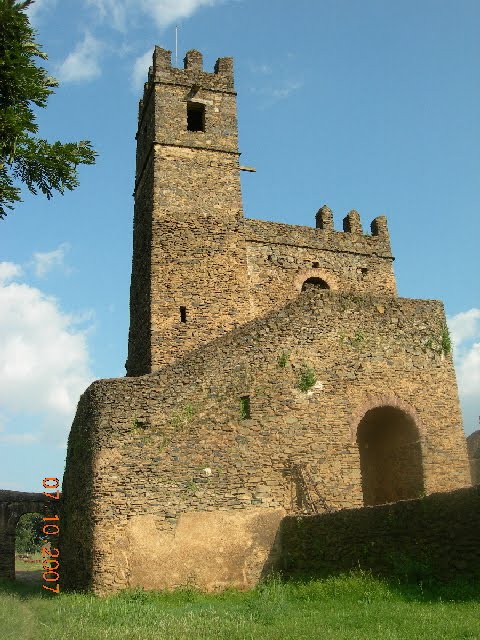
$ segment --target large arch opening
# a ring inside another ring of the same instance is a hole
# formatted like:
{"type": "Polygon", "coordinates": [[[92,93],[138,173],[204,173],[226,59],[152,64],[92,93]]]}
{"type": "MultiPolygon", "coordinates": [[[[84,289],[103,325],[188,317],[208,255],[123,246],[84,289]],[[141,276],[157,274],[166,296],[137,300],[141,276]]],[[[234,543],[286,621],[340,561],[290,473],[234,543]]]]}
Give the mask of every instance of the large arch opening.
{"type": "Polygon", "coordinates": [[[44,524],[43,515],[37,512],[29,512],[23,514],[18,520],[15,529],[15,579],[26,582],[41,582],[42,572],[42,554],[41,552],[45,536],[42,529],[44,524]]]}
{"type": "Polygon", "coordinates": [[[301,292],[309,291],[313,289],[330,289],[329,285],[322,279],[318,277],[311,277],[305,280],[301,288],[301,292]]]}
{"type": "Polygon", "coordinates": [[[360,454],[362,485],[365,506],[380,504],[419,497],[424,491],[422,456],[419,431],[412,417],[402,410],[391,406],[382,406],[368,410],[360,421],[357,431],[357,442],[360,454]]]}

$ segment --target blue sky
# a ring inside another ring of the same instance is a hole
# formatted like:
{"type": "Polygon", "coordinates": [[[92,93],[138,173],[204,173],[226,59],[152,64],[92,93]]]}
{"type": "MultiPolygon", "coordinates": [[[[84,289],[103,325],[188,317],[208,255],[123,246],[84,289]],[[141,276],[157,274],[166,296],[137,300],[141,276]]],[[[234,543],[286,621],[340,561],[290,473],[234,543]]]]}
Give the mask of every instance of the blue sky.
{"type": "Polygon", "coordinates": [[[365,229],[376,215],[388,215],[400,296],[443,300],[455,345],[455,358],[466,433],[476,430],[480,413],[480,292],[478,259],[480,184],[480,4],[475,0],[253,0],[36,0],[30,12],[40,42],[49,56],[48,70],[62,82],[46,109],[37,114],[41,135],[52,140],[90,139],[99,153],[97,166],[80,169],[81,187],[51,201],[24,193],[24,200],[0,225],[0,436],[1,458],[0,487],[41,492],[42,477],[63,475],[66,440],[79,396],[93,379],[123,376],[128,334],[136,119],[138,99],[155,44],[175,49],[175,24],[179,24],[179,66],[188,48],[203,51],[205,69],[212,69],[217,57],[234,56],[238,98],[241,163],[256,167],[258,173],[241,175],[245,216],[313,226],[315,211],[326,202],[333,210],[337,229],[349,209],[358,209],[365,229]]]}

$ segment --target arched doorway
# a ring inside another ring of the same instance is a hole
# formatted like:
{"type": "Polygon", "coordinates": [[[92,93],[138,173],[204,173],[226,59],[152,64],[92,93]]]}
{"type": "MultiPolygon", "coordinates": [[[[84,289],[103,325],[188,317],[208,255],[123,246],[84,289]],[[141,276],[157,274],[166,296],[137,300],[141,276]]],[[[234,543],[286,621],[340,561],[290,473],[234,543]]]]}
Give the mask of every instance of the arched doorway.
{"type": "MultiPolygon", "coordinates": [[[[42,574],[42,556],[41,551],[46,536],[43,532],[44,521],[41,513],[28,512],[21,515],[16,524],[15,537],[15,579],[28,582],[40,582],[42,574]]],[[[51,542],[47,542],[49,547],[51,542]]]]}
{"type": "Polygon", "coordinates": [[[362,485],[365,506],[380,504],[418,497],[424,492],[424,484],[421,447],[419,439],[420,435],[414,420],[409,414],[398,408],[390,406],[380,406],[367,411],[359,423],[357,431],[357,442],[360,454],[362,485]]]}
{"type": "Polygon", "coordinates": [[[17,524],[22,514],[37,513],[47,516],[54,516],[58,514],[61,500],[50,500],[45,494],[20,492],[5,490],[0,490],[0,578],[15,579],[15,540],[17,532],[17,524]]]}
{"type": "Polygon", "coordinates": [[[311,277],[304,281],[301,290],[302,292],[309,291],[316,288],[323,289],[330,289],[329,285],[322,279],[318,277],[311,277]]]}

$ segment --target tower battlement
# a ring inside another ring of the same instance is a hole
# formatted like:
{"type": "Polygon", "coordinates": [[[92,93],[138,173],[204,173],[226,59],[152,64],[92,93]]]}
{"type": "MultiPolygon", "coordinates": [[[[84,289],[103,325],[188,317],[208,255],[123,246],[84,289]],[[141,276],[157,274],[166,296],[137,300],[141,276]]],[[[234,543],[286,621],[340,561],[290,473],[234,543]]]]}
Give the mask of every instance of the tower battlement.
{"type": "MultiPolygon", "coordinates": [[[[335,232],[333,215],[332,211],[327,205],[323,205],[318,211],[316,215],[316,228],[323,231],[335,232]]],[[[343,219],[343,232],[360,235],[369,235],[364,234],[360,216],[357,210],[351,210],[343,219]]],[[[385,242],[389,243],[389,235],[386,216],[378,216],[370,224],[371,236],[382,238],[385,242]]]]}
{"type": "Polygon", "coordinates": [[[172,65],[172,52],[155,45],[152,64],[149,69],[148,80],[144,86],[144,93],[139,105],[139,119],[141,118],[143,109],[152,86],[156,83],[172,84],[189,87],[193,86],[223,93],[235,93],[234,85],[233,58],[229,57],[218,58],[215,64],[213,72],[203,71],[203,54],[197,50],[192,49],[187,52],[183,61],[183,68],[179,68],[172,65]]]}

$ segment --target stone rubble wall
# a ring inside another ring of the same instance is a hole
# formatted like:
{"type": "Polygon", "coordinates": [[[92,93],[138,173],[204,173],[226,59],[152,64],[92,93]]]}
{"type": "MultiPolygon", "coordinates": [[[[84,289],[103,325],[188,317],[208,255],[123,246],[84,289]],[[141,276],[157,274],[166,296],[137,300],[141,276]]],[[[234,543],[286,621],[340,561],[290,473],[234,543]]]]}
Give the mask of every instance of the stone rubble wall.
{"type": "Polygon", "coordinates": [[[71,578],[77,586],[81,582],[101,593],[139,584],[152,588],[168,588],[193,582],[205,589],[252,586],[274,561],[276,533],[283,514],[296,512],[300,489],[292,478],[292,464],[306,464],[329,509],[344,509],[363,505],[356,427],[367,410],[382,405],[397,406],[413,417],[420,434],[426,494],[469,485],[468,464],[451,355],[442,353],[441,336],[445,320],[442,303],[375,296],[360,296],[317,290],[302,294],[282,309],[234,330],[150,376],[95,381],[83,395],[70,437],[63,496],[68,509],[64,557],[70,575],[81,570],[72,555],[77,544],[91,544],[92,573],[71,578]],[[298,383],[306,365],[316,371],[317,383],[308,393],[298,390],[298,383]],[[250,396],[250,419],[242,416],[241,397],[250,396]],[[142,531],[149,535],[142,543],[142,531]]]}
{"type": "Polygon", "coordinates": [[[472,484],[475,485],[480,484],[480,429],[470,434],[467,438],[467,445],[471,475],[472,484]]]}
{"type": "Polygon", "coordinates": [[[396,284],[392,266],[393,260],[391,253],[388,233],[375,236],[305,227],[246,219],[241,229],[246,241],[249,282],[249,292],[253,313],[257,317],[283,305],[297,296],[307,278],[322,278],[333,291],[396,295],[396,284]]]}
{"type": "Polygon", "coordinates": [[[358,509],[345,510],[334,514],[287,517],[282,521],[277,543],[280,547],[277,568],[289,577],[316,578],[362,569],[390,579],[413,580],[427,584],[431,580],[451,581],[462,577],[474,581],[480,579],[480,548],[478,543],[480,527],[480,486],[441,493],[436,493],[420,499],[358,509]]]}

